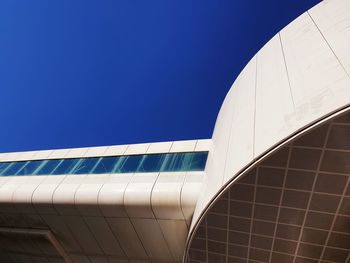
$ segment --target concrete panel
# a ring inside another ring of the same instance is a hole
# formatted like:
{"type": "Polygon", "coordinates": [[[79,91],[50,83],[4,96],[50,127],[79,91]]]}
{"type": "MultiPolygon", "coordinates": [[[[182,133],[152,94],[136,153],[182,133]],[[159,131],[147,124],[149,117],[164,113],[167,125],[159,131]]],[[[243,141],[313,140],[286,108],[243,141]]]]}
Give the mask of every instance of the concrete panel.
{"type": "Polygon", "coordinates": [[[148,259],[148,257],[142,244],[129,218],[106,218],[107,221],[113,233],[117,237],[121,240],[120,244],[123,250],[127,256],[131,259],[143,260],[148,259]]]}
{"type": "Polygon", "coordinates": [[[187,238],[188,230],[186,223],[184,220],[158,220],[158,221],[167,243],[170,251],[174,259],[174,262],[176,262],[180,263],[182,259],[186,242],[187,238]]]}
{"type": "Polygon", "coordinates": [[[184,220],[184,216],[181,207],[181,192],[185,178],[186,173],[181,172],[173,173],[175,172],[164,173],[160,173],[154,186],[152,191],[151,202],[152,207],[154,214],[157,219],[180,219],[184,220]]]}
{"type": "Polygon", "coordinates": [[[59,185],[65,178],[65,176],[46,176],[45,178],[37,188],[33,191],[32,198],[32,203],[38,213],[43,214],[56,214],[58,213],[54,207],[53,204],[53,195],[56,189],[59,185]]]}
{"type": "Polygon", "coordinates": [[[294,127],[289,121],[295,119],[294,105],[283,51],[279,34],[274,37],[262,48],[258,54],[257,65],[257,80],[256,103],[255,130],[255,147],[254,151],[255,156],[259,156],[270,147],[290,134],[290,129],[294,127]]]}
{"type": "Polygon", "coordinates": [[[119,174],[117,175],[111,175],[106,182],[102,187],[99,192],[98,198],[98,202],[100,209],[102,213],[105,217],[128,217],[124,207],[124,194],[127,187],[131,180],[132,180],[133,174],[119,174]]]}
{"type": "Polygon", "coordinates": [[[75,202],[75,206],[81,215],[86,216],[102,216],[98,203],[98,199],[99,193],[104,183],[108,181],[110,176],[109,174],[100,174],[98,175],[87,175],[83,180],[76,192],[74,198],[75,202]]]}
{"type": "Polygon", "coordinates": [[[349,89],[350,79],[311,18],[307,13],[305,13],[285,28],[280,33],[289,75],[292,93],[295,105],[296,114],[294,119],[289,119],[289,123],[291,127],[290,134],[295,131],[349,103],[350,99],[349,89]]]}
{"type": "Polygon", "coordinates": [[[106,255],[114,256],[125,257],[125,255],[116,237],[111,230],[111,229],[104,218],[102,217],[84,217],[84,219],[90,230],[101,248],[106,255]]]}
{"type": "Polygon", "coordinates": [[[184,141],[174,141],[171,147],[170,152],[174,153],[177,152],[190,152],[194,151],[197,141],[195,140],[188,140],[184,141]]]}
{"type": "Polygon", "coordinates": [[[131,219],[133,225],[148,255],[152,262],[167,262],[172,261],[172,256],[170,252],[163,234],[158,223],[156,219],[143,219],[137,218],[139,219],[131,219]]]}
{"type": "Polygon", "coordinates": [[[155,218],[151,205],[151,195],[153,188],[158,176],[158,173],[147,173],[143,174],[134,174],[132,181],[128,185],[125,191],[124,198],[124,203],[125,209],[127,213],[130,218],[155,218]]]}
{"type": "Polygon", "coordinates": [[[66,176],[64,179],[55,190],[53,194],[53,204],[57,212],[61,215],[79,215],[79,213],[75,206],[73,205],[76,192],[78,189],[83,180],[86,175],[74,175],[69,176],[66,176]]]}
{"type": "Polygon", "coordinates": [[[349,75],[350,71],[350,51],[349,47],[350,39],[350,32],[349,28],[350,20],[350,6],[349,1],[345,0],[339,0],[335,1],[323,1],[319,4],[313,8],[308,11],[320,31],[325,38],[328,43],[330,47],[346,70],[349,75]]]}

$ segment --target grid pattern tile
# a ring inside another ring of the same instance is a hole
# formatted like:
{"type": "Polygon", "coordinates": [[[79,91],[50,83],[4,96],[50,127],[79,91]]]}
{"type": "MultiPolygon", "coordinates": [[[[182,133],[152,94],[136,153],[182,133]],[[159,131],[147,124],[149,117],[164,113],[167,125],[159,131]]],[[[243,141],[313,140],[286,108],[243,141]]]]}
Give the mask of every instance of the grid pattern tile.
{"type": "Polygon", "coordinates": [[[286,146],[247,173],[238,181],[230,187],[213,206],[203,220],[194,236],[187,257],[187,262],[266,262],[277,263],[350,262],[350,115],[349,113],[315,129],[286,146]]]}

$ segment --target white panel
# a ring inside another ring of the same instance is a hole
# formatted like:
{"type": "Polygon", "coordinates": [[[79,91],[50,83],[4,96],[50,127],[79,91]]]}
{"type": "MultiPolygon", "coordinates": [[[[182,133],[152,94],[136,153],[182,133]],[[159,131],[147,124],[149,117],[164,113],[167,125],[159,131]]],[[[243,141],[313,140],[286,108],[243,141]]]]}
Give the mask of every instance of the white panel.
{"type": "Polygon", "coordinates": [[[193,152],[195,148],[197,141],[195,140],[188,140],[184,141],[177,141],[173,142],[172,146],[170,150],[170,152],[193,152]]]}
{"type": "Polygon", "coordinates": [[[106,221],[103,217],[84,217],[85,220],[90,229],[99,245],[106,255],[119,256],[125,256],[119,244],[106,221]]]}
{"type": "Polygon", "coordinates": [[[335,54],[339,56],[345,67],[349,68],[349,34],[350,15],[346,10],[350,10],[350,2],[345,0],[327,0],[310,11],[335,52],[334,53],[307,12],[280,32],[282,47],[278,47],[278,38],[274,38],[258,55],[251,60],[239,76],[226,97],[219,114],[213,136],[213,145],[209,154],[206,169],[207,176],[204,177],[204,183],[194,215],[195,222],[204,208],[217,193],[224,183],[232,179],[235,175],[260,154],[287,138],[294,133],[308,125],[349,104],[350,100],[350,80],[347,73],[339,62],[335,54]],[[294,114],[291,102],[292,96],[294,104],[294,114]],[[254,110],[256,98],[258,108],[254,110]],[[258,144],[254,145],[254,135],[258,144]],[[226,180],[221,180],[224,172],[226,180]],[[257,84],[258,94],[254,93],[257,84]],[[256,135],[253,128],[256,123],[256,135]],[[256,75],[256,65],[259,70],[256,75]]]}
{"type": "Polygon", "coordinates": [[[336,0],[331,1],[327,0],[322,2],[310,10],[309,12],[320,30],[327,40],[327,41],[343,65],[346,69],[349,74],[350,72],[350,51],[349,47],[350,39],[350,32],[349,28],[350,22],[350,2],[347,0],[336,0]]]}
{"type": "Polygon", "coordinates": [[[168,173],[160,173],[152,191],[152,195],[151,199],[152,207],[154,214],[156,218],[165,219],[185,219],[181,209],[181,204],[180,200],[181,196],[181,191],[185,177],[186,173],[182,172],[170,172],[168,173]]]}
{"type": "Polygon", "coordinates": [[[56,189],[53,195],[53,204],[58,213],[62,215],[78,215],[78,212],[74,205],[74,200],[75,194],[76,192],[83,180],[86,175],[72,175],[70,176],[66,176],[64,179],[56,189]]]}
{"type": "Polygon", "coordinates": [[[5,184],[3,184],[0,188],[0,212],[9,213],[16,213],[17,211],[13,205],[12,202],[12,197],[17,188],[28,180],[28,177],[14,176],[13,177],[9,177],[5,184]]]}
{"type": "Polygon", "coordinates": [[[172,142],[161,142],[157,143],[151,143],[147,151],[147,154],[158,153],[165,153],[169,152],[170,149],[172,145],[172,142]]]}
{"type": "Polygon", "coordinates": [[[22,213],[36,213],[36,211],[32,205],[32,197],[33,193],[38,186],[39,186],[41,182],[45,180],[45,176],[29,176],[31,177],[27,179],[24,184],[20,185],[15,191],[13,195],[12,200],[15,205],[16,209],[22,213]]]}
{"type": "Polygon", "coordinates": [[[132,224],[131,223],[129,218],[106,218],[107,221],[111,229],[115,236],[119,238],[121,247],[128,257],[134,259],[148,259],[147,255],[139,238],[132,224]]]}
{"type": "Polygon", "coordinates": [[[50,156],[53,151],[54,150],[44,150],[40,151],[36,151],[35,155],[31,158],[34,160],[42,160],[46,159],[50,156]]]}
{"type": "Polygon", "coordinates": [[[116,145],[114,146],[109,146],[108,148],[103,155],[104,156],[116,156],[123,155],[128,147],[128,145],[116,145]]]}
{"type": "Polygon", "coordinates": [[[77,209],[81,215],[90,216],[102,216],[98,203],[98,198],[99,192],[105,182],[108,181],[109,175],[103,174],[97,175],[90,175],[86,176],[77,190],[75,194],[75,205],[77,209]]]}
{"type": "Polygon", "coordinates": [[[128,185],[125,191],[124,198],[124,203],[125,209],[129,217],[142,218],[155,218],[152,210],[150,201],[151,199],[151,193],[156,180],[158,176],[158,173],[142,173],[140,174],[134,174],[132,181],[128,185]]]}
{"type": "Polygon", "coordinates": [[[3,160],[1,161],[16,161],[20,159],[21,153],[22,152],[9,152],[11,153],[7,153],[4,157],[3,155],[3,160]]]}
{"type": "Polygon", "coordinates": [[[100,190],[98,197],[98,201],[102,214],[106,217],[127,217],[127,215],[124,206],[124,193],[128,184],[132,180],[133,174],[118,174],[114,175],[110,175],[108,181],[104,184],[100,190]]]}
{"type": "Polygon", "coordinates": [[[255,131],[255,156],[258,156],[268,149],[277,142],[282,140],[289,135],[291,127],[293,127],[289,120],[294,120],[294,107],[289,84],[281,43],[279,35],[275,35],[259,52],[257,58],[257,77],[255,131]]]}
{"type": "Polygon", "coordinates": [[[53,150],[51,154],[46,158],[48,159],[60,159],[65,157],[70,150],[71,149],[59,149],[57,150],[53,150]]]}
{"type": "Polygon", "coordinates": [[[206,169],[206,173],[200,193],[195,211],[193,217],[195,223],[203,209],[226,181],[232,178],[236,172],[253,159],[253,145],[255,98],[256,70],[256,57],[254,57],[240,74],[228,93],[221,108],[216,122],[212,140],[213,144],[207,160],[206,169]]]}
{"type": "Polygon", "coordinates": [[[46,176],[44,180],[42,182],[36,189],[33,193],[32,198],[32,202],[35,208],[38,213],[43,214],[57,214],[57,212],[53,206],[53,195],[55,190],[58,186],[64,179],[66,177],[62,176],[57,176],[49,175],[51,176],[46,176]]]}
{"type": "Polygon", "coordinates": [[[141,144],[135,144],[129,145],[129,146],[126,150],[124,154],[125,155],[132,155],[141,154],[145,154],[150,145],[149,143],[145,143],[141,144]]]}
{"type": "Polygon", "coordinates": [[[158,220],[158,221],[167,243],[175,261],[180,263],[182,260],[183,255],[187,238],[188,230],[186,223],[184,220],[158,220]]]}
{"type": "Polygon", "coordinates": [[[230,130],[229,148],[227,152],[225,167],[225,182],[232,178],[238,171],[253,159],[254,141],[255,102],[256,76],[256,56],[250,62],[237,80],[233,89],[234,95],[234,102],[233,100],[234,109],[232,123],[230,130]]]}
{"type": "Polygon", "coordinates": [[[14,178],[13,177],[7,176],[0,176],[0,188],[1,190],[1,186],[5,184],[10,178],[14,178]]]}
{"type": "Polygon", "coordinates": [[[198,140],[194,151],[197,152],[205,151],[209,151],[212,145],[212,140],[210,139],[200,139],[202,140],[198,140]]]}
{"type": "MultiPolygon", "coordinates": [[[[286,59],[291,86],[296,109],[296,118],[290,121],[294,126],[296,130],[341,107],[349,103],[350,99],[350,90],[349,92],[350,81],[347,75],[313,22],[308,14],[305,13],[287,27],[281,31],[281,37],[286,59]]],[[[290,133],[294,132],[291,128],[290,133]]]]}
{"type": "Polygon", "coordinates": [[[106,151],[109,148],[106,146],[103,146],[99,147],[94,147],[88,148],[87,152],[84,155],[84,157],[96,157],[103,156],[103,155],[106,151]]]}
{"type": "Polygon", "coordinates": [[[21,153],[18,160],[31,160],[36,153],[36,151],[27,151],[25,152],[21,152],[21,153]]]}
{"type": "MultiPolygon", "coordinates": [[[[235,108],[236,97],[237,91],[240,86],[240,82],[245,82],[244,79],[249,79],[244,70],[239,76],[227,95],[221,108],[216,122],[214,131],[213,136],[213,146],[209,154],[206,169],[209,180],[213,180],[214,185],[211,186],[217,187],[221,186],[223,177],[224,176],[225,162],[226,161],[229,144],[232,121],[235,108]],[[216,174],[212,174],[214,170],[216,174]]],[[[251,76],[255,75],[255,71],[253,71],[255,61],[250,63],[250,69],[249,73],[252,72],[251,76]]]]}
{"type": "Polygon", "coordinates": [[[85,253],[92,254],[98,254],[102,255],[103,253],[100,248],[93,235],[86,224],[84,220],[81,216],[61,216],[61,217],[67,225],[82,248],[85,253]]]}
{"type": "Polygon", "coordinates": [[[80,158],[84,156],[84,155],[88,150],[88,148],[72,148],[74,149],[69,149],[69,151],[65,157],[66,158],[80,158]]]}
{"type": "Polygon", "coordinates": [[[0,153],[0,162],[2,162],[6,160],[7,153],[0,153]]]}
{"type": "Polygon", "coordinates": [[[185,179],[181,194],[181,207],[186,220],[188,225],[190,225],[192,217],[197,201],[200,189],[201,189],[203,180],[204,174],[203,172],[188,172],[185,179]]]}
{"type": "Polygon", "coordinates": [[[172,257],[168,248],[162,232],[158,223],[155,219],[131,219],[137,233],[142,242],[145,249],[149,257],[153,261],[163,261],[167,262],[171,261],[172,257]]]}

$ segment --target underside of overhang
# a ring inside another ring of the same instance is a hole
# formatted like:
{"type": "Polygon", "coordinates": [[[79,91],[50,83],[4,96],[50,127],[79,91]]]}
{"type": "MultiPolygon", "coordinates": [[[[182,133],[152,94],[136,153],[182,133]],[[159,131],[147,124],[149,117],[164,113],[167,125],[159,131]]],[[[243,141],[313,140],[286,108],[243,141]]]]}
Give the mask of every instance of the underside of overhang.
{"type": "Polygon", "coordinates": [[[348,112],[315,126],[306,133],[302,133],[293,140],[280,147],[277,151],[241,175],[228,185],[208,210],[197,228],[190,244],[187,256],[187,262],[274,262],[278,263],[301,262],[350,262],[350,113],[348,112]]]}

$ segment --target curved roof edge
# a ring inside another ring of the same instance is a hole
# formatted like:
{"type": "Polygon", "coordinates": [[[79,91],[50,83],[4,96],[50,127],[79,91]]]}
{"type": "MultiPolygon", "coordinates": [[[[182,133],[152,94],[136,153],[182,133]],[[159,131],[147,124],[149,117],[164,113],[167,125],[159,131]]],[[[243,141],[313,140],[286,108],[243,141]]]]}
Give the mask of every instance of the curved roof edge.
{"type": "Polygon", "coordinates": [[[303,134],[308,130],[349,109],[350,97],[350,51],[347,47],[350,43],[350,33],[346,29],[350,24],[350,2],[343,0],[327,0],[320,3],[303,14],[283,29],[266,44],[252,59],[237,78],[227,95],[218,116],[212,139],[212,148],[207,162],[205,182],[200,195],[193,218],[185,254],[186,258],[191,240],[201,219],[210,208],[213,203],[223,190],[231,184],[241,175],[282,146],[303,134]]]}

